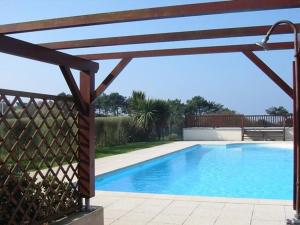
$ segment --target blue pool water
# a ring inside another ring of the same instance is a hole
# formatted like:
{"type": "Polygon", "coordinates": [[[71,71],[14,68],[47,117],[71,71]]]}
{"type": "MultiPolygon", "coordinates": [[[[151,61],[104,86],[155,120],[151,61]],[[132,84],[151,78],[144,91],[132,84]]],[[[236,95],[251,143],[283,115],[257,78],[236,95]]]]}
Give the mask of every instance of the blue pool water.
{"type": "Polygon", "coordinates": [[[293,158],[291,149],[281,148],[272,146],[257,144],[233,144],[229,145],[196,145],[171,154],[103,175],[96,178],[96,189],[101,190],[131,192],[184,195],[204,196],[227,197],[253,198],[276,199],[292,199],[292,176],[293,158]]]}

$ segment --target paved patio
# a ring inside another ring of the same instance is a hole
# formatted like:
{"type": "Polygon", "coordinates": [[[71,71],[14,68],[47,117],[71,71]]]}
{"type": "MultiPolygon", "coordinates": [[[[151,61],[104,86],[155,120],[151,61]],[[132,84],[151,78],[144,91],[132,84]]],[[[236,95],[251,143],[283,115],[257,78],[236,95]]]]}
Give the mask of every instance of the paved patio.
{"type": "MultiPolygon", "coordinates": [[[[117,192],[96,191],[96,196],[90,201],[94,205],[100,205],[104,207],[104,213],[105,225],[177,225],[181,224],[188,225],[281,225],[285,224],[285,220],[293,217],[294,213],[291,201],[264,200],[259,199],[219,198],[164,195],[117,192]]],[[[170,153],[192,145],[201,143],[206,144],[212,143],[216,144],[216,142],[176,142],[168,144],[124,154],[98,159],[96,161],[96,175],[105,173],[170,153]]],[[[292,145],[288,142],[279,142],[275,144],[286,145],[292,145]]],[[[221,144],[234,142],[217,142],[221,144]]]]}

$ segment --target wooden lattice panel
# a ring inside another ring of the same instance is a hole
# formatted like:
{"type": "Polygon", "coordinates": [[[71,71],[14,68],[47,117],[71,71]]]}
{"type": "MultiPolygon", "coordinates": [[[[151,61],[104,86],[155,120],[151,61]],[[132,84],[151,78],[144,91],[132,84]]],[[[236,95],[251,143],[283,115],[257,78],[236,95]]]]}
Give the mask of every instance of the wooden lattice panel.
{"type": "Polygon", "coordinates": [[[40,224],[59,217],[79,209],[81,206],[80,196],[78,192],[78,151],[79,147],[78,132],[78,112],[71,97],[45,95],[5,90],[0,89],[0,224],[40,224]]]}

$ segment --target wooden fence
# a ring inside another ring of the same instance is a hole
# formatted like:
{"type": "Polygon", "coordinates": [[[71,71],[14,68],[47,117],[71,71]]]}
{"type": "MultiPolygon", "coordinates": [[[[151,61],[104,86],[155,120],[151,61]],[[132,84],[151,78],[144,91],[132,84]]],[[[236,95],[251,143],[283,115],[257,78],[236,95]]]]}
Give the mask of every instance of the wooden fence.
{"type": "Polygon", "coordinates": [[[203,115],[199,116],[186,116],[185,121],[185,127],[242,127],[240,128],[247,127],[292,127],[293,119],[292,115],[281,116],[279,115],[203,115]]]}
{"type": "Polygon", "coordinates": [[[2,106],[0,118],[0,224],[18,225],[23,224],[39,225],[70,213],[82,209],[81,197],[78,187],[78,182],[80,178],[78,170],[79,160],[79,150],[80,146],[78,117],[79,113],[75,107],[73,98],[30,93],[0,89],[0,102],[2,102],[2,106]]]}

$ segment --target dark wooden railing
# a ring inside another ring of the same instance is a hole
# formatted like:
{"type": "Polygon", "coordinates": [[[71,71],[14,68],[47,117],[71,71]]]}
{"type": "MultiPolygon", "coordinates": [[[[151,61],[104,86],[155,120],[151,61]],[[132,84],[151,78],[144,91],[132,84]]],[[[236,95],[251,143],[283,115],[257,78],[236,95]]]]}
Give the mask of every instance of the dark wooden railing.
{"type": "Polygon", "coordinates": [[[292,127],[292,119],[293,121],[292,115],[281,116],[269,115],[203,115],[199,116],[186,116],[185,121],[185,127],[292,127]]]}

